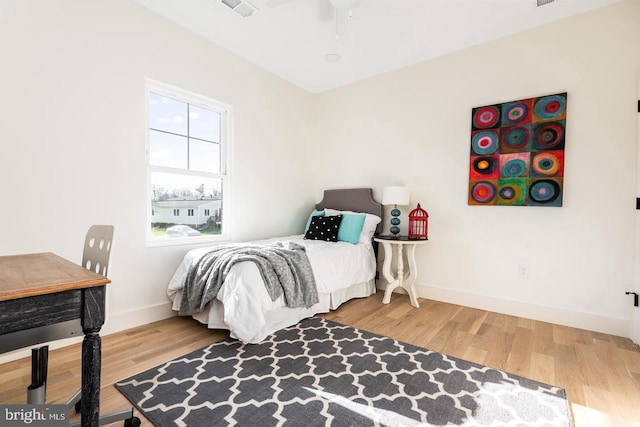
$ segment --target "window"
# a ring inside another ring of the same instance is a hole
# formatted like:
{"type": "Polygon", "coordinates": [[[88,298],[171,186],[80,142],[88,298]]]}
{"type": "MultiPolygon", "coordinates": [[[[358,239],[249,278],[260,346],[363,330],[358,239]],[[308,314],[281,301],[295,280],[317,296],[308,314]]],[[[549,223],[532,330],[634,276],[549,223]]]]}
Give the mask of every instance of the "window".
{"type": "Polygon", "coordinates": [[[199,241],[203,239],[218,240],[225,239],[229,225],[228,207],[229,193],[229,178],[227,156],[229,152],[232,116],[231,107],[208,98],[160,83],[147,81],[148,110],[147,153],[149,214],[148,243],[155,244],[183,243],[185,239],[199,241]],[[180,218],[180,209],[186,209],[187,217],[180,218]]]}

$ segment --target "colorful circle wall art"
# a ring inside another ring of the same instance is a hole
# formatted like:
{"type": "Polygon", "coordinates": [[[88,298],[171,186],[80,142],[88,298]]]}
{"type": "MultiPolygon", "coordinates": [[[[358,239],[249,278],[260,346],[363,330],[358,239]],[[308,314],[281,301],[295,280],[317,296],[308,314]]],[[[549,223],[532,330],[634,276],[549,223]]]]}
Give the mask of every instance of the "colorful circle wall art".
{"type": "Polygon", "coordinates": [[[546,179],[532,180],[529,185],[528,196],[528,205],[545,206],[561,206],[562,186],[557,177],[552,179],[546,179]]]}
{"type": "Polygon", "coordinates": [[[563,171],[564,167],[563,162],[563,151],[559,150],[557,151],[548,151],[536,153],[533,155],[531,163],[531,176],[546,176],[548,177],[563,176],[563,171]]]}
{"type": "Polygon", "coordinates": [[[502,120],[501,125],[502,127],[511,126],[524,123],[531,123],[531,117],[532,113],[531,108],[531,99],[528,100],[506,103],[502,105],[502,110],[501,114],[502,120]]]}
{"type": "Polygon", "coordinates": [[[500,169],[500,178],[508,178],[529,177],[530,163],[530,153],[526,152],[522,153],[518,153],[499,155],[500,169]]]}
{"type": "Polygon", "coordinates": [[[500,127],[500,107],[496,105],[491,106],[487,106],[478,108],[472,110],[472,130],[486,129],[490,129],[500,127]]]}
{"type": "Polygon", "coordinates": [[[471,141],[472,154],[484,155],[493,154],[498,152],[499,146],[499,137],[497,132],[493,131],[479,131],[472,134],[472,143],[471,141]]]}
{"type": "Polygon", "coordinates": [[[470,198],[469,202],[472,203],[472,201],[477,204],[495,204],[496,198],[496,183],[489,181],[477,181],[472,184],[470,194],[470,198]]]}
{"type": "Polygon", "coordinates": [[[564,149],[564,135],[565,129],[564,124],[564,120],[560,121],[535,124],[533,132],[533,148],[536,150],[553,150],[564,149]]]}
{"type": "Polygon", "coordinates": [[[499,155],[494,155],[492,156],[472,156],[471,159],[470,171],[470,175],[472,179],[482,179],[499,178],[499,155]]]}
{"type": "Polygon", "coordinates": [[[562,94],[552,95],[534,99],[534,115],[533,120],[536,121],[560,120],[566,118],[566,93],[562,94]]]}
{"type": "Polygon", "coordinates": [[[493,175],[496,168],[497,163],[495,158],[487,157],[481,157],[474,160],[474,170],[479,173],[483,175],[493,175]]]}
{"type": "Polygon", "coordinates": [[[521,125],[519,126],[515,126],[503,128],[501,130],[500,145],[500,153],[511,153],[529,151],[530,147],[530,138],[531,134],[529,125],[521,125]]]}
{"type": "Polygon", "coordinates": [[[525,205],[527,195],[528,179],[524,178],[514,178],[510,179],[499,179],[497,205],[506,205],[521,206],[525,205]]]}
{"type": "Polygon", "coordinates": [[[470,153],[468,203],[472,205],[551,206],[562,206],[565,146],[566,142],[566,125],[567,93],[549,95],[472,108],[471,145],[470,153]]]}

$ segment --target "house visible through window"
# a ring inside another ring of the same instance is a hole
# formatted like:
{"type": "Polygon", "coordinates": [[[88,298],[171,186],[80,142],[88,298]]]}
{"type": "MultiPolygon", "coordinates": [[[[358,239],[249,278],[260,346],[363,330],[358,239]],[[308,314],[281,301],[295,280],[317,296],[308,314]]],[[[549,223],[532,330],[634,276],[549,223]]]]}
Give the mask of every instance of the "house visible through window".
{"type": "Polygon", "coordinates": [[[163,242],[174,241],[178,238],[209,238],[215,240],[224,238],[229,220],[225,212],[229,201],[228,186],[227,154],[229,150],[232,108],[214,100],[157,82],[147,82],[148,108],[147,163],[149,184],[149,242],[163,242]],[[180,209],[186,209],[187,216],[180,217],[180,209]]]}

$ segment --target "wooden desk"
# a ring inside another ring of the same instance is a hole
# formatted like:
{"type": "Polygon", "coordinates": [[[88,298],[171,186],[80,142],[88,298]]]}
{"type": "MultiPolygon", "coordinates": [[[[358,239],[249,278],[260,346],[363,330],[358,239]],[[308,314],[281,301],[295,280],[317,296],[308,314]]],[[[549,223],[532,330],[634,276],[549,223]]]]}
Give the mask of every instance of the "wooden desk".
{"type": "Polygon", "coordinates": [[[77,323],[85,335],[82,344],[82,380],[81,425],[85,427],[98,427],[100,384],[101,352],[101,339],[99,333],[105,318],[105,301],[106,285],[110,280],[52,253],[39,253],[11,256],[0,256],[0,353],[53,340],[74,336],[77,323]]]}
{"type": "Polygon", "coordinates": [[[415,281],[418,273],[415,258],[415,249],[417,245],[425,244],[428,240],[422,240],[410,239],[405,236],[392,237],[386,236],[379,236],[374,238],[375,241],[383,244],[384,251],[383,274],[388,283],[382,302],[386,304],[390,303],[390,299],[394,289],[400,287],[405,289],[409,296],[411,303],[414,307],[419,308],[419,304],[415,287],[415,281]],[[397,251],[397,272],[395,278],[391,272],[391,262],[393,254],[392,246],[396,245],[397,251]],[[408,276],[404,272],[403,249],[406,245],[407,250],[408,270],[408,276]]]}

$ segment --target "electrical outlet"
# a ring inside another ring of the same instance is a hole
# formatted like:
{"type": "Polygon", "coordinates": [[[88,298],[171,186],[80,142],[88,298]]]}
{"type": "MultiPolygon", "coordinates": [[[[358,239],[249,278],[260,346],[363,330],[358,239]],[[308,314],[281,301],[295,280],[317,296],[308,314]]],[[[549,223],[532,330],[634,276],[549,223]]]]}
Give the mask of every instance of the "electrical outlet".
{"type": "Polygon", "coordinates": [[[519,264],[518,267],[518,277],[522,279],[524,279],[528,278],[530,273],[529,268],[529,266],[521,264],[519,264]]]}

